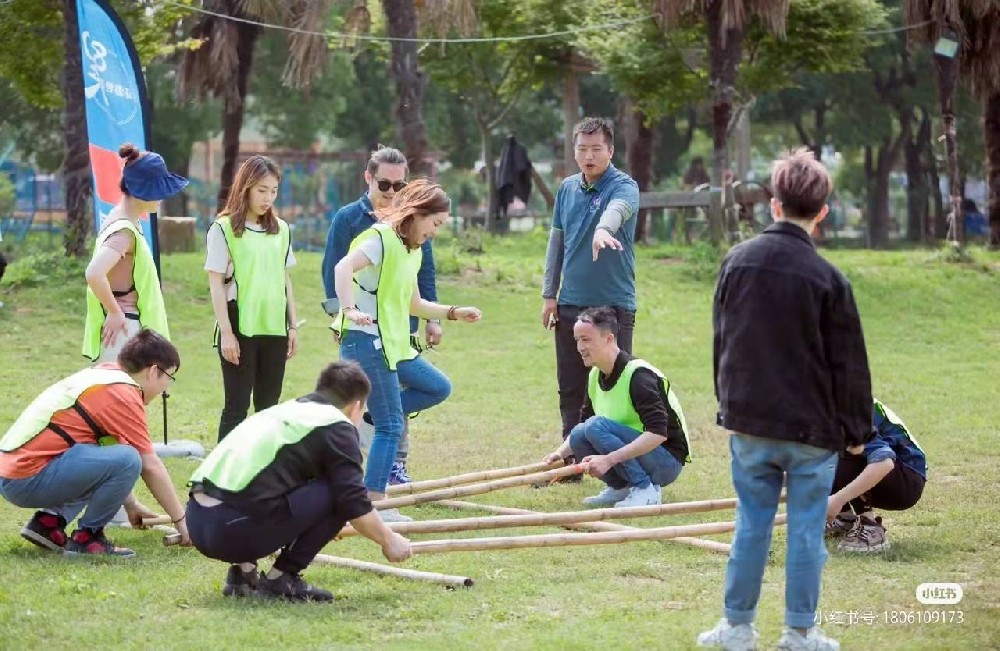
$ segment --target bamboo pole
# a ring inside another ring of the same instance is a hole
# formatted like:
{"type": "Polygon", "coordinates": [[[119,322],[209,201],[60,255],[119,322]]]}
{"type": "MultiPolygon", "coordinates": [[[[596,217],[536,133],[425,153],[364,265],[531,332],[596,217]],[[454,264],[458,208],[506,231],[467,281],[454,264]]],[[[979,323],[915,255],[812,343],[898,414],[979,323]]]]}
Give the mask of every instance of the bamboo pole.
{"type": "Polygon", "coordinates": [[[584,468],[580,463],[543,472],[536,473],[480,483],[441,489],[427,492],[380,500],[373,503],[374,507],[381,510],[408,506],[450,498],[481,494],[497,490],[536,483],[583,472],[584,468]]]}
{"type": "MultiPolygon", "coordinates": [[[[459,551],[476,551],[609,544],[616,544],[635,541],[662,540],[678,537],[730,532],[735,529],[735,522],[715,522],[709,523],[612,532],[556,534],[504,537],[441,540],[411,543],[412,554],[444,553],[459,551]]],[[[785,522],[785,515],[780,515],[775,518],[776,525],[785,522]]]]}
{"type": "Polygon", "coordinates": [[[168,515],[164,515],[151,518],[142,518],[142,525],[147,527],[151,527],[157,525],[168,525],[173,524],[172,520],[168,515]]]}
{"type": "Polygon", "coordinates": [[[445,488],[477,482],[488,481],[529,474],[564,467],[564,461],[558,461],[552,463],[540,462],[518,467],[481,471],[457,475],[438,479],[421,481],[387,487],[387,495],[403,495],[445,488]]]}
{"type": "MultiPolygon", "coordinates": [[[[398,522],[387,524],[392,530],[402,534],[436,533],[535,526],[552,526],[609,520],[704,512],[735,508],[737,499],[727,499],[684,502],[647,506],[596,509],[585,511],[574,511],[551,513],[544,512],[410,522],[398,522]]],[[[350,537],[358,533],[348,525],[340,532],[339,537],[350,537]]]]}
{"type": "Polygon", "coordinates": [[[313,561],[315,563],[355,569],[391,576],[440,584],[452,587],[470,587],[474,585],[474,580],[468,577],[444,574],[400,568],[374,563],[322,554],[317,554],[313,561]]]}
{"type": "MultiPolygon", "coordinates": [[[[454,500],[443,500],[438,503],[439,505],[460,510],[484,510],[495,513],[511,515],[520,514],[532,514],[537,512],[522,509],[481,504],[454,500]]],[[[731,544],[692,537],[682,536],[666,540],[668,541],[726,554],[730,554],[731,544]]],[[[589,522],[563,525],[569,529],[587,531],[614,531],[637,530],[637,528],[608,522],[589,522]]]]}

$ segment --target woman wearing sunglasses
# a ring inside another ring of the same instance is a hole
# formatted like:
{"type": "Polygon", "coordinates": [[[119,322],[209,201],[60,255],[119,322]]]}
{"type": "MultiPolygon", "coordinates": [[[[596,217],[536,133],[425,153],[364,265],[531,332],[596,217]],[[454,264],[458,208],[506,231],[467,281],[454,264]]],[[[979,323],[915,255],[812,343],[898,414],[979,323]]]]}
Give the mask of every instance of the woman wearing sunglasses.
{"type": "MultiPolygon", "coordinates": [[[[393,199],[407,184],[408,164],[404,154],[397,149],[381,146],[370,155],[364,174],[367,190],[358,200],[339,209],[333,218],[328,235],[322,270],[326,301],[323,308],[333,317],[340,308],[336,298],[334,266],[347,255],[352,241],[365,230],[376,224],[391,206],[393,199]]],[[[430,301],[437,301],[434,261],[431,240],[427,239],[421,246],[422,262],[416,278],[421,296],[430,301]]],[[[410,479],[406,467],[409,445],[408,427],[404,426],[404,430],[389,478],[389,485],[408,483],[410,479]]],[[[426,320],[425,339],[427,345],[433,347],[440,343],[443,335],[439,319],[426,320]]],[[[372,433],[371,416],[366,413],[360,429],[362,448],[369,448],[372,433]]],[[[419,320],[416,316],[410,318],[410,334],[418,337],[419,320]]]]}
{"type": "MultiPolygon", "coordinates": [[[[444,374],[418,355],[411,345],[408,318],[412,315],[427,319],[477,321],[482,316],[478,308],[441,305],[423,298],[417,286],[418,270],[422,262],[422,246],[448,218],[450,201],[441,186],[419,178],[402,190],[380,222],[359,235],[351,245],[349,253],[335,267],[336,293],[342,307],[336,324],[342,334],[341,359],[358,361],[373,385],[367,404],[375,429],[368,456],[365,485],[372,500],[383,499],[404,426],[405,415],[425,410],[442,402],[450,393],[452,384],[444,374]]],[[[385,521],[397,521],[410,519],[392,511],[380,511],[385,521]]]]}

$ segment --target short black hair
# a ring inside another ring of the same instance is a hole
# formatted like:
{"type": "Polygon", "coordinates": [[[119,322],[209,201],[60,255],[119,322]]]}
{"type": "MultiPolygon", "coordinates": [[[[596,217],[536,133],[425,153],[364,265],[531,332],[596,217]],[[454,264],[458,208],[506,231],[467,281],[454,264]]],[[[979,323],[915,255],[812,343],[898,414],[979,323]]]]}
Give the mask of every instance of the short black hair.
{"type": "Polygon", "coordinates": [[[371,390],[370,381],[361,367],[357,362],[340,360],[329,364],[321,372],[318,378],[315,391],[332,399],[332,404],[339,409],[357,401],[364,403],[367,399],[371,390]]]}
{"type": "Polygon", "coordinates": [[[119,365],[128,373],[136,373],[146,368],[156,366],[163,370],[180,367],[180,361],[179,354],[175,346],[163,335],[147,328],[142,328],[134,337],[127,342],[119,353],[117,359],[119,365]]]}
{"type": "Polygon", "coordinates": [[[590,135],[599,131],[603,134],[605,141],[609,148],[614,147],[614,131],[611,122],[605,118],[597,117],[585,117],[573,127],[573,143],[576,144],[577,136],[582,133],[590,135]]]}
{"type": "Polygon", "coordinates": [[[619,330],[619,323],[615,312],[612,308],[605,306],[588,308],[582,311],[577,318],[578,322],[590,323],[604,333],[610,333],[617,337],[619,330]]]}

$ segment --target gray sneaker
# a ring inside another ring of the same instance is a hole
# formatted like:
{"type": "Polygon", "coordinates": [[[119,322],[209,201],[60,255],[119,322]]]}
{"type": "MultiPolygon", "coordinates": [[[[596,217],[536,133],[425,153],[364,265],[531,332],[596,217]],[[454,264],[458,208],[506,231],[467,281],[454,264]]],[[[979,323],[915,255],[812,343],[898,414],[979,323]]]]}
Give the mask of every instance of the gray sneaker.
{"type": "Polygon", "coordinates": [[[808,630],[805,636],[793,628],[785,627],[776,647],[781,651],[840,651],[840,642],[826,636],[820,628],[814,626],[808,630]]]}
{"type": "Polygon", "coordinates": [[[835,518],[827,522],[825,528],[825,537],[830,538],[841,538],[845,536],[854,528],[857,521],[857,516],[847,519],[838,514],[835,518]]]}
{"type": "Polygon", "coordinates": [[[412,522],[413,518],[401,514],[398,509],[387,509],[378,511],[378,512],[384,523],[401,522],[412,522]]]}
{"type": "Polygon", "coordinates": [[[758,647],[759,634],[754,624],[741,624],[733,626],[723,617],[713,629],[699,634],[696,642],[699,647],[721,648],[727,651],[755,651],[758,647]]]}
{"type": "Polygon", "coordinates": [[[609,507],[613,506],[618,502],[628,497],[630,491],[628,487],[617,489],[607,486],[597,495],[590,496],[583,499],[583,505],[591,507],[609,507]]]}
{"type": "Polygon", "coordinates": [[[890,548],[890,544],[887,538],[886,530],[883,526],[881,517],[877,517],[873,520],[862,516],[854,527],[838,545],[838,549],[847,552],[865,553],[878,552],[887,552],[890,548]]]}

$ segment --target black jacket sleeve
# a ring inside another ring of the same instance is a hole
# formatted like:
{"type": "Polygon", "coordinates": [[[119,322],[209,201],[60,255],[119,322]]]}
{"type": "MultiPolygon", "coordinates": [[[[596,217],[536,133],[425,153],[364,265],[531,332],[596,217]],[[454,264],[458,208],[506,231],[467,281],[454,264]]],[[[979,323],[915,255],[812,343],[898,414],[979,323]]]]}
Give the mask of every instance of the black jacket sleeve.
{"type": "Polygon", "coordinates": [[[843,435],[846,447],[864,444],[873,436],[871,381],[863,332],[858,311],[849,282],[839,272],[823,311],[821,326],[826,358],[830,369],[835,411],[839,428],[843,435]]]}
{"type": "Polygon", "coordinates": [[[664,389],[664,384],[654,372],[646,368],[639,368],[633,373],[629,389],[633,406],[638,414],[643,425],[643,430],[666,438],[671,435],[671,422],[677,422],[677,431],[680,432],[678,419],[670,407],[664,389]]]}
{"type": "Polygon", "coordinates": [[[331,486],[338,509],[339,514],[348,521],[366,514],[373,509],[363,482],[362,458],[357,431],[350,422],[340,422],[324,428],[323,434],[317,456],[324,460],[325,478],[331,486]]]}

